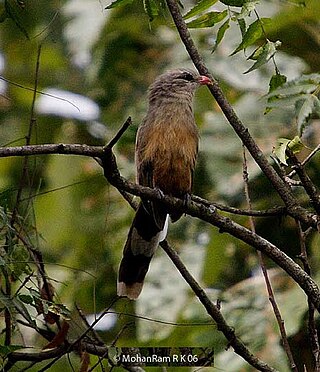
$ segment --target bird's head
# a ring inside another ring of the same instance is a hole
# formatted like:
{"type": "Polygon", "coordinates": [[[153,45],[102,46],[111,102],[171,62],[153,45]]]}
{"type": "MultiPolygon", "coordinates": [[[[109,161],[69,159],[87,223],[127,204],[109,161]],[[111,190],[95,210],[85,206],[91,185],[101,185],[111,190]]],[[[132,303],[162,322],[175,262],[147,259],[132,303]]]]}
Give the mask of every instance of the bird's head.
{"type": "Polygon", "coordinates": [[[155,81],[150,87],[149,92],[149,97],[151,101],[160,97],[174,97],[179,95],[192,98],[193,94],[197,88],[201,85],[210,85],[213,83],[209,77],[201,75],[190,69],[182,68],[180,69],[171,70],[159,76],[155,81]]]}

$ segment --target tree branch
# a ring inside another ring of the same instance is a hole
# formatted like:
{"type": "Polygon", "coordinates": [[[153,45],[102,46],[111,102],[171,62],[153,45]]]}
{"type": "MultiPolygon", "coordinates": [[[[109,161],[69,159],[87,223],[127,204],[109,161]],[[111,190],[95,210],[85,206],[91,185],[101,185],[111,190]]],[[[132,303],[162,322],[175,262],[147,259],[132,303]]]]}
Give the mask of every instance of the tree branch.
{"type": "MultiPolygon", "coordinates": [[[[295,372],[298,372],[297,366],[296,366],[288,340],[284,321],[282,318],[281,313],[276,300],[271,282],[268,273],[264,260],[262,252],[258,251],[258,256],[262,272],[264,278],[269,299],[279,328],[283,346],[290,364],[291,370],[295,372]]],[[[246,150],[243,144],[243,175],[245,196],[247,201],[248,206],[251,210],[252,205],[249,188],[249,177],[247,165],[246,150]]],[[[251,231],[254,233],[256,232],[256,227],[254,218],[250,215],[249,219],[251,231]]]]}
{"type": "Polygon", "coordinates": [[[243,124],[224,95],[218,83],[209,72],[193,41],[186,25],[180,12],[177,0],[166,0],[168,7],[181,39],[189,55],[200,74],[206,75],[212,79],[213,84],[208,87],[211,93],[219,105],[224,114],[231,125],[250,153],[253,158],[270,181],[287,207],[288,214],[304,223],[314,225],[312,220],[318,224],[320,224],[319,217],[310,213],[299,205],[290,188],[281,178],[269,163],[267,159],[250,134],[248,130],[243,124]]]}
{"type": "Polygon", "coordinates": [[[286,207],[277,206],[264,210],[241,209],[224,205],[220,203],[209,201],[198,196],[192,194],[191,199],[198,203],[200,203],[210,208],[215,208],[228,213],[239,215],[248,216],[260,217],[281,216],[286,216],[286,207]]]}
{"type": "MultiPolygon", "coordinates": [[[[228,218],[220,215],[216,211],[208,201],[207,206],[201,203],[197,203],[192,200],[186,204],[183,200],[165,195],[161,195],[155,190],[125,180],[119,173],[114,155],[109,147],[93,146],[73,144],[50,144],[46,145],[41,145],[0,148],[0,157],[18,156],[48,154],[70,154],[87,156],[101,159],[105,176],[112,185],[122,192],[125,191],[138,196],[142,196],[151,200],[159,200],[170,208],[174,208],[182,212],[201,219],[219,228],[221,232],[226,232],[255,248],[263,252],[291,276],[305,292],[312,302],[317,310],[320,311],[320,292],[316,283],[294,261],[273,244],[228,218]]],[[[310,226],[317,229],[318,223],[317,218],[310,213],[311,217],[308,221],[310,226]]]]}
{"type": "MultiPolygon", "coordinates": [[[[320,353],[319,340],[314,311],[314,306],[308,298],[308,331],[311,348],[314,360],[315,367],[314,371],[320,371],[320,353]]],[[[309,262],[307,251],[306,242],[306,238],[307,234],[302,230],[301,225],[299,221],[297,221],[297,226],[299,235],[300,243],[300,248],[301,252],[299,258],[301,259],[304,269],[308,275],[311,275],[311,268],[309,262]]]]}
{"type": "Polygon", "coordinates": [[[105,149],[105,155],[102,159],[104,173],[109,182],[118,189],[126,191],[132,194],[152,200],[158,200],[170,208],[190,215],[201,219],[219,228],[221,232],[226,232],[255,248],[263,252],[292,277],[306,293],[317,309],[320,313],[320,293],[319,288],[312,278],[297,264],[289,257],[277,247],[257,234],[227,218],[218,214],[215,208],[211,208],[195,202],[191,200],[187,203],[183,200],[165,195],[161,195],[155,190],[128,181],[121,176],[118,170],[115,157],[110,149],[105,149]]]}
{"type": "MultiPolygon", "coordinates": [[[[0,148],[0,157],[24,156],[56,154],[75,155],[80,155],[90,157],[95,157],[99,159],[104,155],[105,148],[113,147],[115,143],[119,138],[117,134],[105,147],[101,146],[92,146],[76,144],[45,144],[24,146],[8,147],[4,147],[0,148]]],[[[192,200],[198,203],[201,203],[209,207],[213,206],[220,210],[234,214],[261,217],[266,217],[284,215],[286,214],[286,208],[281,206],[270,208],[266,210],[249,210],[241,209],[220,204],[221,203],[211,202],[198,196],[192,195],[192,200]]],[[[124,128],[128,128],[126,127],[131,124],[131,117],[127,120],[119,132],[121,137],[124,128]]]]}
{"type": "Polygon", "coordinates": [[[290,149],[287,149],[286,152],[288,154],[289,158],[291,161],[295,170],[299,177],[302,185],[309,196],[316,212],[320,215],[320,194],[317,188],[312,181],[308,175],[305,169],[298,160],[296,156],[294,154],[290,149]]]}
{"type": "Polygon", "coordinates": [[[240,339],[236,335],[234,329],[227,324],[217,305],[214,305],[203,290],[184,265],[175,250],[170,247],[167,241],[162,241],[160,245],[170,258],[182,276],[196,295],[214,321],[216,322],[218,331],[221,331],[229,342],[229,345],[233,347],[234,351],[244,359],[251,365],[261,371],[277,371],[263,362],[250,352],[240,339]]]}
{"type": "Polygon", "coordinates": [[[104,146],[92,146],[80,144],[61,144],[50,144],[30,145],[26,146],[4,147],[0,148],[0,157],[23,156],[37,155],[52,154],[69,154],[86,156],[93,157],[102,157],[104,153],[104,146]]]}

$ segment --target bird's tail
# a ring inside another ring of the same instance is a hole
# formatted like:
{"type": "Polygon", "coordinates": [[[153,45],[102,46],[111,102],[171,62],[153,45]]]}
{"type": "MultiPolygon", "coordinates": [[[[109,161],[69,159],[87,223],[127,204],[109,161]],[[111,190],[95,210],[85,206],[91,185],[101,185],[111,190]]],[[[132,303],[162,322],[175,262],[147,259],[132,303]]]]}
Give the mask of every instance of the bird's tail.
{"type": "Polygon", "coordinates": [[[140,203],[131,227],[128,236],[123,253],[123,257],[120,266],[118,280],[117,292],[119,296],[126,296],[131,299],[137,299],[142,289],[144,279],[149,267],[150,262],[159,242],[165,238],[168,221],[168,215],[164,208],[160,205],[157,206],[157,223],[154,218],[147,210],[142,203],[140,203]]]}

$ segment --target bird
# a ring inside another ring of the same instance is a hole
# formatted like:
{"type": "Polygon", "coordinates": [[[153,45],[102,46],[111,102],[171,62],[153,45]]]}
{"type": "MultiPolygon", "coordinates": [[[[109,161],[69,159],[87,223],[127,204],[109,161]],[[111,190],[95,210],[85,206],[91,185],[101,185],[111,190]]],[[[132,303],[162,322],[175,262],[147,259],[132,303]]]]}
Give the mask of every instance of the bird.
{"type": "MultiPolygon", "coordinates": [[[[193,99],[195,91],[199,86],[212,84],[211,79],[185,67],[168,71],[159,76],[149,88],[147,113],[139,127],[136,135],[135,158],[137,173],[137,183],[141,185],[156,189],[161,193],[187,200],[191,193],[196,160],[198,151],[199,135],[193,112],[193,99]]],[[[142,198],[135,215],[124,247],[118,275],[117,290],[118,296],[136,300],[142,291],[143,283],[151,260],[159,243],[164,240],[167,232],[169,215],[172,222],[176,221],[182,216],[181,212],[170,210],[159,201],[150,201],[142,198]]]]}

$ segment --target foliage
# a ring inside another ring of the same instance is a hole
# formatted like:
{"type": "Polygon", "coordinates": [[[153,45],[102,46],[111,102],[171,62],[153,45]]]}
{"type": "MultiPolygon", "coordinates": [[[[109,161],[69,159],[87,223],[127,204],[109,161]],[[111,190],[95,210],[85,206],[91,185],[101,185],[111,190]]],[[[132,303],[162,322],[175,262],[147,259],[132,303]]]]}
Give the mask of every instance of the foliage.
{"type": "MultiPolygon", "coordinates": [[[[0,255],[1,283],[0,306],[3,317],[1,321],[0,355],[5,366],[11,353],[29,346],[36,350],[73,346],[76,351],[70,358],[59,356],[32,366],[19,360],[11,367],[36,371],[50,364],[50,371],[104,369],[109,363],[92,354],[89,362],[86,352],[75,347],[78,340],[100,346],[114,343],[121,346],[214,346],[217,369],[227,366],[229,371],[250,370],[246,362],[229,349],[228,344],[166,255],[160,249],[154,260],[141,299],[135,304],[122,300],[114,302],[117,267],[133,213],[118,191],[107,183],[97,162],[89,157],[44,155],[26,158],[0,158],[0,255]],[[88,329],[88,314],[99,320],[100,330],[88,329]]],[[[131,114],[134,123],[121,138],[115,151],[121,175],[134,180],[133,152],[135,131],[145,112],[147,87],[162,70],[191,63],[172,25],[165,2],[156,0],[126,0],[104,1],[70,0],[62,2],[3,0],[0,4],[1,63],[0,134],[2,147],[25,144],[31,131],[30,143],[82,143],[100,145],[107,143],[127,116],[131,114]],[[53,107],[61,97],[49,97],[48,89],[52,87],[87,97],[98,105],[99,113],[90,119],[80,119],[86,109],[67,99],[62,105],[77,106],[78,116],[65,116],[57,108],[53,115],[42,111],[41,98],[50,98],[53,107]]],[[[200,0],[192,5],[181,2],[181,11],[199,50],[233,106],[264,153],[272,157],[276,171],[287,176],[294,172],[292,153],[301,161],[314,152],[304,167],[316,187],[320,184],[319,157],[319,72],[318,28],[319,0],[293,0],[281,2],[262,0],[200,0]]],[[[255,249],[231,235],[221,233],[204,222],[187,216],[170,227],[169,240],[214,303],[220,298],[222,313],[241,339],[267,362],[282,371],[290,370],[280,339],[276,321],[264,289],[264,282],[258,273],[259,261],[255,249]]],[[[203,90],[196,96],[195,115],[201,131],[201,151],[195,176],[194,193],[208,199],[240,210],[249,208],[244,193],[242,145],[208,92],[203,90]]],[[[303,294],[288,276],[270,259],[265,259],[297,365],[301,371],[304,363],[311,372],[312,358],[306,327],[309,308],[303,294]]],[[[294,260],[301,255],[301,240],[305,240],[312,277],[319,280],[319,234],[308,229],[302,234],[292,218],[278,215],[255,219],[256,233],[277,246],[294,260]]],[[[251,158],[247,162],[252,209],[263,210],[282,204],[281,198],[251,158]]],[[[301,205],[311,210],[310,196],[294,177],[295,196],[301,205]]],[[[232,220],[247,228],[251,224],[247,216],[231,214],[232,220]]]]}

